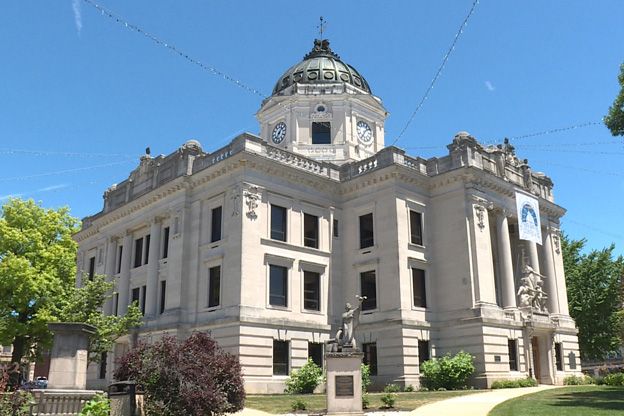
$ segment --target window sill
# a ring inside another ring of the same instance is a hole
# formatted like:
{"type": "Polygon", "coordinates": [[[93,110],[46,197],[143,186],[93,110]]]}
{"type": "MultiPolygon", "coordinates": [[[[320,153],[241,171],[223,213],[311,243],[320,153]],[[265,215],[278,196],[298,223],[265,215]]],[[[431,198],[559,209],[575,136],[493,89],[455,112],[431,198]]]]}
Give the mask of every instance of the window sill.
{"type": "Polygon", "coordinates": [[[416,306],[412,306],[411,310],[412,309],[414,311],[427,312],[428,310],[428,308],[426,307],[416,306]]]}
{"type": "Polygon", "coordinates": [[[330,253],[320,249],[316,249],[308,247],[295,245],[289,243],[276,240],[261,238],[261,244],[263,245],[282,248],[294,251],[318,255],[325,257],[329,257],[330,253]]]}
{"type": "Polygon", "coordinates": [[[203,312],[214,312],[223,308],[222,307],[221,305],[216,305],[218,306],[205,307],[203,308],[203,312]]]}
{"type": "Polygon", "coordinates": [[[409,242],[408,245],[408,249],[412,250],[421,251],[425,250],[426,248],[426,246],[409,242]]]}
{"type": "Polygon", "coordinates": [[[266,307],[268,309],[275,310],[279,311],[292,312],[291,308],[287,306],[281,306],[268,304],[266,307]]]}
{"type": "Polygon", "coordinates": [[[303,309],[302,308],[301,313],[304,313],[314,315],[323,316],[324,314],[322,311],[318,310],[303,309]]]}

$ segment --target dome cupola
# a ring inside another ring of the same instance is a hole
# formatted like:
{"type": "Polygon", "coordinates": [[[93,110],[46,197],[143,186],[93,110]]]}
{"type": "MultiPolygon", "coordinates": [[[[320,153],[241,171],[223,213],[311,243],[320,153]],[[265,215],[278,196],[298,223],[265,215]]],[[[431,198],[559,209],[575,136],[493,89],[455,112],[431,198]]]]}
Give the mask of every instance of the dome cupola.
{"type": "Polygon", "coordinates": [[[329,41],[325,39],[321,40],[315,38],[313,48],[309,53],[305,55],[302,61],[291,67],[279,78],[272,92],[273,95],[278,94],[285,89],[294,84],[312,84],[347,83],[371,95],[370,88],[366,80],[359,73],[356,69],[340,60],[339,55],[332,51],[329,45],[329,41]]]}

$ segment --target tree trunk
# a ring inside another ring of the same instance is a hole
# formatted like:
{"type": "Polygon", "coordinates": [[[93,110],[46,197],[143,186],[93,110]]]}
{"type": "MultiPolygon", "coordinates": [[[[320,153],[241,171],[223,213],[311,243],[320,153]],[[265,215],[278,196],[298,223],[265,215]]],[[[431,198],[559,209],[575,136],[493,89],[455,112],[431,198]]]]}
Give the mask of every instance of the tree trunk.
{"type": "Polygon", "coordinates": [[[19,386],[24,378],[21,372],[22,367],[21,364],[22,358],[24,357],[26,350],[27,341],[25,336],[18,336],[14,339],[13,346],[13,350],[12,352],[11,363],[15,363],[14,370],[10,372],[9,377],[9,382],[11,386],[15,387],[19,386]]]}

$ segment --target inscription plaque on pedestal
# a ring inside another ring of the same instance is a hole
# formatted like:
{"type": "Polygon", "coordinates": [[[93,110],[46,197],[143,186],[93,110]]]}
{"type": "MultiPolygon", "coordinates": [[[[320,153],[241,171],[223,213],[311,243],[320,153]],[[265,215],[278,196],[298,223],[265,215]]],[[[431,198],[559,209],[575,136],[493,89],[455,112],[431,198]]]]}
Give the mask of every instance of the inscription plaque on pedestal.
{"type": "Polygon", "coordinates": [[[335,376],[335,392],[336,397],[354,397],[354,383],[353,376],[335,376]]]}

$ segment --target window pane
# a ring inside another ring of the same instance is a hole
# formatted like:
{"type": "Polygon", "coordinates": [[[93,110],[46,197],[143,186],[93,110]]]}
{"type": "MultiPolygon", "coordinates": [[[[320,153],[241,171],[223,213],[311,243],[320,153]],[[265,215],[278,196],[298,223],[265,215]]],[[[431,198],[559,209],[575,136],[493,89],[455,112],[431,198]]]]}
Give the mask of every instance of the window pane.
{"type": "Polygon", "coordinates": [[[107,368],[107,352],[106,352],[101,353],[101,354],[99,366],[99,371],[98,378],[103,380],[106,376],[107,368]]]}
{"type": "Polygon", "coordinates": [[[95,271],[95,257],[91,257],[89,260],[89,267],[88,276],[89,280],[93,280],[94,275],[95,271]]]}
{"type": "Polygon", "coordinates": [[[289,341],[283,341],[273,340],[273,375],[288,375],[289,371],[289,341]]]}
{"type": "Polygon", "coordinates": [[[222,208],[220,205],[219,207],[212,209],[211,226],[211,242],[219,241],[222,237],[222,208]]]}
{"type": "Polygon", "coordinates": [[[164,230],[164,234],[163,241],[164,239],[163,248],[163,253],[162,258],[166,258],[168,257],[169,239],[170,229],[169,227],[165,227],[164,230]]]}
{"type": "Polygon", "coordinates": [[[331,126],[330,122],[312,122],[312,144],[331,144],[331,126]]]}
{"type": "Polygon", "coordinates": [[[287,306],[287,268],[280,266],[270,265],[270,285],[269,304],[276,306],[287,306]]]}
{"type": "Polygon", "coordinates": [[[274,205],[271,205],[271,239],[282,241],[286,241],[287,226],[286,219],[286,208],[274,205]]]}
{"type": "Polygon", "coordinates": [[[376,280],[375,271],[368,271],[360,274],[361,286],[361,295],[367,298],[362,302],[362,310],[371,310],[377,308],[376,297],[376,280]]]}
{"type": "Polygon", "coordinates": [[[145,314],[146,295],[146,287],[145,285],[141,287],[140,305],[140,309],[143,315],[144,314],[145,314]]]}
{"type": "Polygon", "coordinates": [[[425,275],[425,271],[417,268],[412,268],[413,286],[413,298],[414,306],[419,307],[427,307],[426,300],[425,275]]]}
{"type": "Polygon", "coordinates": [[[132,303],[137,302],[137,305],[140,298],[140,288],[137,287],[137,288],[132,289],[132,294],[131,301],[132,303]]]}
{"type": "Polygon", "coordinates": [[[318,248],[318,217],[313,215],[308,214],[304,214],[304,245],[308,247],[318,248]]]}
{"type": "Polygon", "coordinates": [[[311,358],[314,363],[321,368],[323,368],[323,344],[321,343],[310,343],[309,341],[308,346],[308,357],[311,358]]]}
{"type": "Polygon", "coordinates": [[[419,366],[426,361],[430,359],[430,356],[429,341],[425,340],[419,340],[418,343],[419,362],[419,366]]]}
{"type": "Polygon", "coordinates": [[[376,343],[364,343],[362,347],[364,354],[363,360],[364,364],[369,365],[371,375],[377,375],[377,350],[376,343]]]}
{"type": "Polygon", "coordinates": [[[563,352],[562,343],[555,343],[556,363],[556,369],[559,371],[563,371],[563,352]]]}
{"type": "Polygon", "coordinates": [[[339,223],[337,219],[334,219],[333,222],[333,237],[339,238],[339,227],[338,229],[339,223]]]}
{"type": "Polygon", "coordinates": [[[143,239],[144,238],[140,238],[136,240],[135,239],[134,267],[140,267],[142,264],[143,239]]]}
{"type": "Polygon", "coordinates": [[[422,214],[414,211],[410,211],[410,225],[411,239],[411,243],[419,245],[422,245],[423,241],[422,240],[422,214]]]}
{"type": "Polygon", "coordinates": [[[359,217],[360,237],[360,248],[364,248],[369,247],[374,245],[373,220],[373,214],[371,213],[359,217]]]}
{"type": "Polygon", "coordinates": [[[160,311],[161,315],[164,312],[166,303],[166,281],[161,281],[160,296],[160,311]]]}
{"type": "Polygon", "coordinates": [[[304,271],[304,309],[320,311],[320,277],[319,273],[304,271]]]}
{"type": "Polygon", "coordinates": [[[508,339],[508,347],[509,361],[510,371],[518,371],[517,356],[517,340],[508,339]]]}
{"type": "Polygon", "coordinates": [[[208,307],[214,307],[220,305],[220,284],[221,266],[216,266],[209,269],[209,288],[208,303],[208,307]]]}
{"type": "Polygon", "coordinates": [[[143,264],[147,264],[149,261],[149,253],[150,245],[151,235],[147,234],[145,238],[145,259],[143,263],[143,264]]]}
{"type": "Polygon", "coordinates": [[[123,246],[120,245],[118,249],[118,260],[117,269],[117,273],[120,273],[121,271],[122,262],[123,246]]]}

